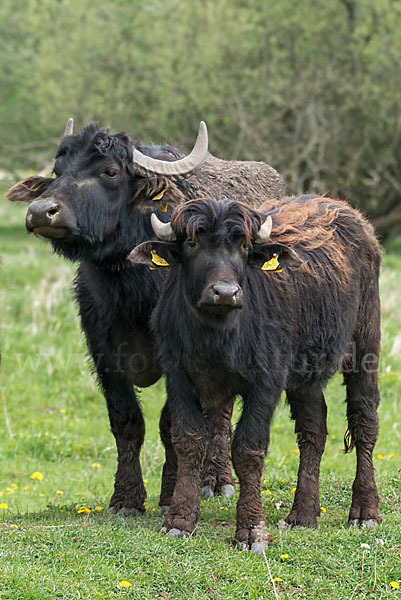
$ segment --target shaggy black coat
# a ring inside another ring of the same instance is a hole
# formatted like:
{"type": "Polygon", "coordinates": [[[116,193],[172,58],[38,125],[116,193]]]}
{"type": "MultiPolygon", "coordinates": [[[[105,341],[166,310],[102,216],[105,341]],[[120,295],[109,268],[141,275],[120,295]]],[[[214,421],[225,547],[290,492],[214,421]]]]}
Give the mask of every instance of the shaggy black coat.
{"type": "MultiPolygon", "coordinates": [[[[139,456],[145,430],[143,416],[132,385],[149,386],[158,380],[162,373],[153,337],[149,328],[149,318],[158,298],[162,275],[139,265],[133,266],[125,259],[132,247],[154,236],[149,215],[155,211],[162,220],[167,220],[174,206],[201,193],[211,186],[221,196],[248,198],[248,202],[260,203],[262,197],[280,197],[284,191],[282,179],[274,169],[262,163],[242,163],[218,160],[210,155],[198,170],[186,179],[171,181],[167,177],[139,175],[132,164],[132,142],[126,133],[110,134],[107,130],[88,125],[80,133],[65,137],[58,148],[54,168],[55,178],[31,177],[12,187],[8,195],[11,200],[31,202],[27,215],[27,228],[49,239],[55,252],[79,264],[74,286],[82,324],[98,378],[106,399],[112,431],[116,439],[119,459],[114,492],[110,503],[111,509],[129,513],[143,512],[146,493],[142,478],[139,456]]],[[[233,483],[229,461],[230,409],[211,416],[211,432],[216,444],[210,443],[203,484],[211,489],[233,483]],[[225,455],[221,462],[215,460],[216,454],[225,455]]],[[[169,413],[165,407],[160,422],[161,437],[166,448],[166,456],[160,501],[161,506],[168,506],[175,482],[176,458],[171,444],[169,413]]],[[[142,153],[163,160],[173,160],[183,157],[178,149],[170,146],[136,145],[142,153]]]]}
{"type": "Polygon", "coordinates": [[[152,250],[168,263],[166,281],[152,317],[152,326],[158,342],[162,368],[167,374],[168,403],[171,413],[173,442],[178,458],[178,479],[164,527],[173,536],[192,532],[199,517],[199,501],[196,492],[205,443],[206,426],[204,411],[224,405],[235,395],[241,396],[244,408],[233,439],[232,458],[240,483],[240,494],[237,506],[237,542],[259,553],[269,542],[260,495],[260,480],[269,438],[269,425],[282,391],[286,390],[300,450],[300,469],[293,507],[286,520],[288,524],[315,526],[320,512],[319,489],[319,467],[326,437],[326,406],[322,391],[330,377],[338,370],[343,371],[347,390],[347,411],[349,430],[346,436],[346,450],[355,444],[357,451],[357,469],[349,518],[351,524],[380,522],[378,511],[379,499],[374,478],[372,456],[378,429],[377,408],[379,398],[377,365],[380,349],[380,316],[378,288],[380,250],[371,227],[358,212],[342,202],[324,198],[301,197],[265,203],[261,213],[236,203],[195,200],[176,208],[171,222],[177,242],[146,242],[132,252],[131,261],[152,264],[152,250]],[[255,243],[261,222],[268,213],[273,217],[273,229],[269,243],[255,243]],[[217,289],[232,289],[232,295],[222,307],[217,289]]]}

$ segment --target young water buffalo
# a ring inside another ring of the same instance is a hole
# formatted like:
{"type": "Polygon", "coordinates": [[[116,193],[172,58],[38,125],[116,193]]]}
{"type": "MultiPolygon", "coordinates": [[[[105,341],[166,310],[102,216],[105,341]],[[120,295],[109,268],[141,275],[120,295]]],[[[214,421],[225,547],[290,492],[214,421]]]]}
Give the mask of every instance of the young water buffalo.
{"type": "MultiPolygon", "coordinates": [[[[110,507],[124,515],[144,512],[145,489],[143,484],[139,455],[144,437],[144,420],[132,384],[145,388],[157,381],[162,373],[149,323],[150,315],[157,301],[162,276],[141,266],[133,266],[125,259],[128,252],[139,243],[154,236],[149,215],[156,210],[160,218],[169,218],[173,206],[212,190],[221,197],[247,198],[249,203],[259,205],[263,197],[281,197],[284,193],[284,184],[279,174],[271,167],[263,163],[226,161],[215,158],[207,152],[207,132],[205,124],[201,124],[197,141],[191,155],[184,157],[178,149],[170,146],[135,145],[125,133],[111,134],[105,129],[97,129],[92,123],[74,135],[71,119],[56,154],[54,177],[30,177],[11,188],[8,195],[11,200],[30,202],[25,223],[27,230],[48,239],[57,253],[79,264],[75,287],[82,325],[98,377],[106,399],[112,431],[115,437],[118,451],[118,467],[110,507]]],[[[211,424],[209,445],[202,479],[203,493],[210,496],[216,488],[229,495],[233,493],[229,449],[231,406],[209,414],[211,424]]],[[[176,457],[171,443],[169,410],[164,407],[160,422],[161,437],[166,449],[166,461],[163,472],[160,506],[168,506],[175,485],[176,457]]]]}
{"type": "Polygon", "coordinates": [[[378,286],[380,250],[371,227],[357,211],[339,200],[302,197],[267,202],[260,213],[243,204],[199,199],[188,202],[175,210],[170,224],[161,224],[155,215],[152,220],[159,241],[144,242],[130,254],[130,261],[166,268],[167,276],[152,318],[152,325],[159,344],[162,368],[167,374],[168,403],[171,415],[173,444],[178,458],[178,477],[172,501],[164,522],[165,531],[173,538],[194,532],[200,511],[197,490],[205,447],[206,425],[204,413],[225,407],[236,394],[242,396],[243,410],[232,443],[232,458],[240,484],[237,512],[236,539],[241,546],[257,553],[265,549],[269,541],[261,498],[261,476],[269,439],[269,425],[282,391],[286,390],[300,450],[300,464],[293,508],[285,520],[290,524],[316,527],[319,513],[319,470],[326,437],[326,406],[322,390],[331,376],[339,369],[343,371],[347,390],[347,411],[349,430],[346,437],[346,451],[356,446],[357,468],[349,519],[350,523],[371,525],[381,521],[378,512],[379,499],[374,478],[372,455],[378,431],[377,409],[379,398],[377,366],[380,348],[380,316],[378,286]],[[355,360],[353,365],[347,359],[353,344],[355,360]]]}

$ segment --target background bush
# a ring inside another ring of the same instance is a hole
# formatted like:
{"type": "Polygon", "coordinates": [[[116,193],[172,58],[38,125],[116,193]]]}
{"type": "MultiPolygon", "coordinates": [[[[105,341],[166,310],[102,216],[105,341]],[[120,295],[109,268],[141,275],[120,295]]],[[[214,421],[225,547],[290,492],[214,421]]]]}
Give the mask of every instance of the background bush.
{"type": "Polygon", "coordinates": [[[0,165],[11,170],[42,167],[53,153],[67,117],[74,116],[79,127],[92,119],[111,126],[113,130],[125,129],[136,139],[170,140],[189,148],[193,142],[199,119],[205,119],[209,126],[212,152],[222,157],[264,160],[274,165],[285,177],[290,192],[316,191],[346,198],[371,216],[384,237],[401,230],[401,105],[399,97],[401,86],[401,3],[397,0],[301,0],[295,4],[290,0],[102,0],[30,0],[23,2],[3,0],[0,7],[0,165]]]}

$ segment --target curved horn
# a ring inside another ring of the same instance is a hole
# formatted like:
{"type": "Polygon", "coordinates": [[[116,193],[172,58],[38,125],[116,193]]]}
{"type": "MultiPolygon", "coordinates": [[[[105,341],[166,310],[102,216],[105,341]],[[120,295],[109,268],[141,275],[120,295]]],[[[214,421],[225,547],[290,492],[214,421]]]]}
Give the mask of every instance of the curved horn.
{"type": "Polygon", "coordinates": [[[187,174],[196,168],[206,157],[208,148],[208,134],[205,122],[201,121],[197,138],[193,149],[189,155],[179,160],[171,162],[162,160],[158,160],[144,155],[133,146],[133,158],[134,166],[138,166],[148,172],[156,174],[168,176],[169,177],[187,174]]]}
{"type": "Polygon", "coordinates": [[[259,230],[258,234],[255,240],[255,243],[265,243],[269,240],[272,228],[272,217],[269,215],[261,226],[259,230]]]}
{"type": "Polygon", "coordinates": [[[152,213],[151,218],[151,223],[154,231],[156,235],[160,240],[165,241],[172,241],[176,240],[176,235],[173,230],[171,226],[170,222],[166,223],[161,222],[158,218],[155,213],[152,213]]]}
{"type": "Polygon", "coordinates": [[[74,122],[73,118],[69,118],[67,121],[63,137],[70,135],[73,135],[73,128],[74,122]]]}

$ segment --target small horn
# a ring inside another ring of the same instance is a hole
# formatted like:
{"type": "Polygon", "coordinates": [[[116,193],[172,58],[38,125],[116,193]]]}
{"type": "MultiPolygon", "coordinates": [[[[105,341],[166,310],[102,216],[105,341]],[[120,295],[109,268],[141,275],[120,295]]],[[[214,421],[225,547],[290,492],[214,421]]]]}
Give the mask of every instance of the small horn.
{"type": "Polygon", "coordinates": [[[197,138],[193,149],[189,155],[179,160],[171,162],[169,161],[159,160],[146,156],[133,146],[133,157],[134,167],[137,166],[143,169],[147,172],[172,177],[187,174],[195,169],[206,157],[208,149],[208,134],[205,122],[201,121],[197,138]]]}
{"type": "Polygon", "coordinates": [[[67,121],[63,137],[71,135],[73,135],[73,128],[74,122],[73,118],[69,118],[67,121]]]}
{"type": "Polygon", "coordinates": [[[156,235],[160,240],[165,241],[172,241],[176,240],[176,235],[173,230],[171,226],[170,222],[166,223],[161,222],[158,218],[155,213],[152,213],[151,218],[151,223],[154,231],[156,235]]]}
{"type": "Polygon", "coordinates": [[[265,243],[269,240],[272,228],[272,217],[269,215],[261,226],[258,233],[257,237],[255,239],[255,243],[265,243]]]}

